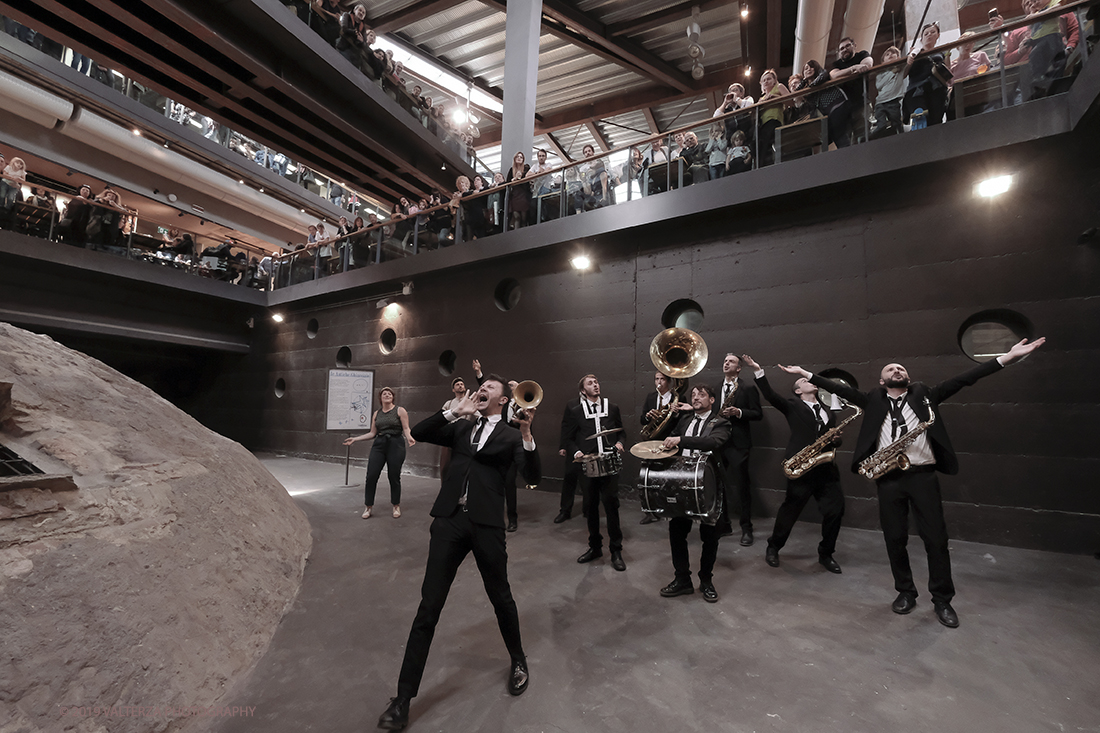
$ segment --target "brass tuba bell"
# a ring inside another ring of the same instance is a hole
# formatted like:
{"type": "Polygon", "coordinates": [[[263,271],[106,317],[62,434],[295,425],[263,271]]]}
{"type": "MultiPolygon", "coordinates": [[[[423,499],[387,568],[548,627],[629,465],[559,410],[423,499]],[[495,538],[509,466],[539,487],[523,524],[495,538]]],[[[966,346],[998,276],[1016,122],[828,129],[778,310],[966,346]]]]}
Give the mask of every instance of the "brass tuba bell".
{"type": "Polygon", "coordinates": [[[520,409],[527,409],[537,407],[543,399],[544,395],[543,390],[539,384],[533,380],[526,380],[517,384],[512,392],[513,400],[520,409]]]}
{"type": "Polygon", "coordinates": [[[694,376],[703,370],[708,358],[708,350],[705,342],[699,334],[687,328],[669,328],[656,335],[650,345],[650,357],[657,370],[674,379],[684,379],[694,376]]]}

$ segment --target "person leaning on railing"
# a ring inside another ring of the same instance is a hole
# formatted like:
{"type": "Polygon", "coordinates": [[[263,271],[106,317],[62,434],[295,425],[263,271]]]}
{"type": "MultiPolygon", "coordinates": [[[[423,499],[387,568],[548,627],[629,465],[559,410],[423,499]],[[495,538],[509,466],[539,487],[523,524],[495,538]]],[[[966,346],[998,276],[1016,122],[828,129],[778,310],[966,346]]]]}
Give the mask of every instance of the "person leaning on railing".
{"type": "MultiPolygon", "coordinates": [[[[527,225],[531,204],[532,191],[530,182],[511,185],[508,198],[509,227],[516,228],[527,225]]],[[[521,150],[514,155],[512,165],[509,169],[506,179],[506,183],[511,183],[528,177],[531,169],[525,162],[525,154],[521,150]]]]}
{"type": "MultiPolygon", "coordinates": [[[[874,114],[875,123],[869,134],[870,139],[877,139],[890,135],[895,135],[904,132],[902,117],[902,100],[905,94],[907,82],[906,78],[912,61],[910,56],[905,66],[892,66],[879,72],[875,79],[877,93],[874,114]]],[[[891,45],[883,54],[882,64],[887,65],[899,61],[901,57],[900,49],[891,45]]]]}
{"type": "Polygon", "coordinates": [[[311,4],[312,13],[310,17],[310,26],[329,46],[334,45],[340,34],[340,17],[341,11],[338,0],[314,0],[311,4]]]}
{"type": "MultiPolygon", "coordinates": [[[[784,122],[786,105],[776,103],[764,108],[759,117],[760,125],[758,152],[760,156],[760,164],[764,166],[773,164],[775,158],[773,149],[776,131],[784,122]]],[[[760,82],[762,94],[759,102],[771,101],[790,94],[786,86],[779,82],[774,69],[767,69],[761,75],[760,82]]]]}
{"type": "MultiPolygon", "coordinates": [[[[926,125],[937,125],[944,121],[948,88],[942,72],[946,70],[943,53],[935,50],[941,33],[937,22],[932,22],[925,25],[921,30],[920,44],[914,47],[908,56],[910,65],[909,74],[909,86],[903,101],[903,119],[912,117],[917,110],[924,110],[926,125]]],[[[922,126],[914,120],[914,125],[922,126]]]]}
{"type": "Polygon", "coordinates": [[[697,135],[693,132],[687,132],[684,137],[684,144],[680,151],[680,156],[684,161],[685,169],[686,185],[704,182],[709,180],[708,167],[707,163],[708,159],[707,149],[698,140],[697,135]]]}
{"type": "Polygon", "coordinates": [[[113,247],[119,246],[123,216],[128,211],[122,204],[118,193],[108,185],[95,200],[102,206],[97,206],[93,211],[86,231],[89,244],[113,247]]]}
{"type": "Polygon", "coordinates": [[[62,217],[58,225],[58,231],[64,243],[74,246],[83,247],[86,236],[86,229],[90,219],[92,206],[90,202],[91,198],[91,187],[84,183],[79,189],[78,195],[71,199],[66,206],[62,217]]]}
{"type": "MultiPolygon", "coordinates": [[[[848,110],[845,105],[846,97],[843,90],[838,86],[824,87],[821,91],[806,96],[809,104],[827,118],[827,122],[830,142],[836,143],[844,138],[844,134],[848,124],[848,110]]],[[[820,63],[812,59],[805,63],[802,76],[804,87],[817,87],[828,83],[831,78],[829,72],[822,67],[820,63]]]]}
{"type": "Polygon", "coordinates": [[[366,13],[366,7],[361,3],[356,3],[354,7],[340,16],[339,35],[335,43],[336,50],[357,68],[361,69],[363,50],[369,29],[365,23],[366,13]]]}
{"type": "Polygon", "coordinates": [[[4,224],[6,225],[11,216],[11,212],[16,202],[22,200],[21,188],[26,178],[26,169],[25,162],[20,157],[13,157],[3,170],[3,177],[0,181],[0,207],[3,211],[4,224]]]}

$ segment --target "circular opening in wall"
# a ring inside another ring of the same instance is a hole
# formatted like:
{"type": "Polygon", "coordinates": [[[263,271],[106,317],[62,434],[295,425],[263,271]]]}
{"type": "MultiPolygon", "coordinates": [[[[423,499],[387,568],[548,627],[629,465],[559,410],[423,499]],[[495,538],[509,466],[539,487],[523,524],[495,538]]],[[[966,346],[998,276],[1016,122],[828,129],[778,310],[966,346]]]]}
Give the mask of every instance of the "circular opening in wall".
{"type": "Polygon", "coordinates": [[[319,328],[319,324],[316,318],[309,320],[306,329],[306,333],[308,338],[312,339],[316,338],[319,328]]]}
{"type": "Polygon", "coordinates": [[[704,316],[701,306],[696,302],[690,299],[680,299],[669,304],[662,313],[661,322],[665,328],[686,328],[698,332],[702,327],[704,316]]]}
{"type": "Polygon", "coordinates": [[[498,309],[504,311],[508,311],[514,308],[519,302],[521,295],[521,289],[518,281],[513,278],[507,278],[500,281],[497,285],[494,292],[494,301],[498,309]]]}
{"type": "Polygon", "coordinates": [[[336,353],[336,363],[338,367],[346,368],[351,366],[352,353],[351,350],[348,346],[341,346],[336,353]]]}
{"type": "MultiPolygon", "coordinates": [[[[835,368],[827,368],[817,373],[821,376],[839,382],[854,389],[858,389],[858,383],[853,375],[841,369],[835,368]]],[[[827,390],[821,389],[819,393],[820,400],[833,409],[840,409],[842,406],[838,401],[834,400],[834,395],[827,390]]]]}
{"type": "Polygon", "coordinates": [[[451,350],[445,350],[440,355],[438,364],[439,372],[444,376],[450,376],[454,373],[457,359],[455,352],[451,350]]]}
{"type": "Polygon", "coordinates": [[[976,362],[985,362],[1004,354],[1016,343],[1025,338],[1029,339],[1034,338],[1034,327],[1030,320],[1018,312],[1005,309],[994,309],[980,312],[968,317],[959,329],[958,338],[959,345],[965,355],[976,362]]]}
{"type": "Polygon", "coordinates": [[[274,390],[275,394],[277,398],[281,398],[285,395],[286,391],[286,384],[285,379],[279,378],[275,381],[274,390]]]}
{"type": "Polygon", "coordinates": [[[390,354],[395,348],[397,341],[397,336],[395,331],[391,328],[387,328],[380,334],[379,347],[383,354],[390,354]]]}

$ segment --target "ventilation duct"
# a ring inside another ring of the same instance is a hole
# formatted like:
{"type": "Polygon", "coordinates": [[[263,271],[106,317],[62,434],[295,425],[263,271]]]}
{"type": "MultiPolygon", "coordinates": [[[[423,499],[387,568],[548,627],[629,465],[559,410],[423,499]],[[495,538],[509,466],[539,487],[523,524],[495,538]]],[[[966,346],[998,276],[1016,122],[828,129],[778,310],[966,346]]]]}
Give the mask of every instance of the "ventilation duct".
{"type": "Polygon", "coordinates": [[[0,70],[0,103],[10,112],[42,126],[52,129],[57,127],[60,133],[193,190],[213,197],[242,210],[263,215],[267,219],[286,228],[300,230],[312,222],[312,218],[235,180],[141,136],[105,118],[0,70]]]}
{"type": "Polygon", "coordinates": [[[825,59],[828,49],[829,34],[831,29],[834,6],[834,0],[799,0],[797,20],[795,35],[796,39],[794,58],[794,70],[799,74],[807,61],[813,59],[825,65],[825,59]]]}
{"type": "Polygon", "coordinates": [[[856,50],[866,50],[871,53],[882,15],[886,0],[849,0],[848,7],[844,15],[844,20],[842,37],[851,37],[855,43],[856,50]]]}

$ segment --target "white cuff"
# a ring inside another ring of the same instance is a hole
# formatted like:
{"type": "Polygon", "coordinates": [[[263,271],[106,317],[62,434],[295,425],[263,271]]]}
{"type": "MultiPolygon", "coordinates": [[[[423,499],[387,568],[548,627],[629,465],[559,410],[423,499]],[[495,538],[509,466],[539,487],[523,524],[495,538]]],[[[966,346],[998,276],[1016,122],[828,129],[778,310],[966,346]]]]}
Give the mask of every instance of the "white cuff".
{"type": "Polygon", "coordinates": [[[754,371],[754,376],[757,380],[758,379],[764,376],[765,372],[763,368],[758,370],[754,371]]]}
{"type": "Polygon", "coordinates": [[[443,411],[443,416],[449,423],[454,422],[461,418],[457,416],[449,409],[443,411]]]}

